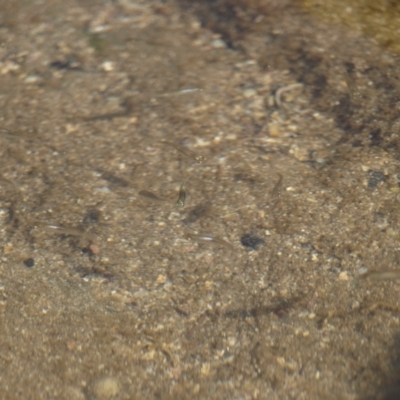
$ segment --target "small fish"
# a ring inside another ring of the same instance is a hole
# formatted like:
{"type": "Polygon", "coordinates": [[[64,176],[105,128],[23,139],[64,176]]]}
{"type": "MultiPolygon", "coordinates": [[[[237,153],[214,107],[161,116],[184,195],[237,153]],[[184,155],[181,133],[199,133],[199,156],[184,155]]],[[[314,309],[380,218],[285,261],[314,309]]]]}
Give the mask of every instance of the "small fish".
{"type": "Polygon", "coordinates": [[[150,191],[145,190],[141,190],[140,192],[139,190],[139,195],[146,198],[147,199],[152,201],[161,202],[166,201],[166,200],[159,197],[157,195],[150,191]]]}
{"type": "Polygon", "coordinates": [[[197,88],[186,88],[188,89],[184,89],[173,92],[163,93],[156,95],[156,97],[165,97],[172,96],[176,95],[185,94],[191,93],[199,91],[203,91],[203,89],[197,88]]]}
{"type": "Polygon", "coordinates": [[[34,223],[35,227],[39,227],[43,229],[45,231],[52,234],[57,234],[64,235],[81,237],[85,239],[87,239],[93,242],[97,241],[96,237],[92,235],[82,231],[76,228],[60,226],[51,224],[41,221],[35,221],[34,223]]]}
{"type": "Polygon", "coordinates": [[[181,184],[180,189],[178,199],[176,203],[176,206],[180,208],[182,208],[185,206],[186,196],[187,196],[186,189],[186,185],[185,187],[186,181],[185,181],[181,184]]]}
{"type": "Polygon", "coordinates": [[[276,105],[280,108],[282,108],[283,104],[282,101],[282,97],[283,93],[290,91],[294,89],[303,87],[304,85],[301,83],[293,83],[286,86],[279,88],[276,92],[275,97],[275,101],[276,105]]]}
{"type": "Polygon", "coordinates": [[[213,244],[220,245],[229,249],[233,250],[234,248],[231,244],[220,238],[212,236],[213,235],[203,234],[193,234],[189,233],[186,235],[187,239],[213,244]]]}
{"type": "Polygon", "coordinates": [[[345,74],[345,80],[349,97],[350,97],[351,102],[356,102],[360,100],[361,99],[361,95],[356,84],[355,85],[354,80],[352,80],[347,72],[345,74]]]}
{"type": "Polygon", "coordinates": [[[4,184],[10,185],[15,187],[15,184],[6,178],[4,176],[0,175],[0,184],[2,183],[6,183],[4,184]]]}
{"type": "Polygon", "coordinates": [[[273,188],[271,191],[271,197],[274,198],[278,198],[281,196],[283,184],[283,177],[279,172],[278,175],[278,179],[273,188]]]}
{"type": "Polygon", "coordinates": [[[186,224],[190,224],[195,222],[202,217],[206,215],[209,211],[211,207],[209,203],[201,203],[196,206],[190,210],[186,217],[183,221],[186,224]]]}
{"type": "Polygon", "coordinates": [[[99,169],[99,173],[101,173],[101,177],[105,180],[114,185],[126,188],[127,187],[129,186],[130,182],[127,180],[123,178],[121,178],[111,173],[104,171],[100,171],[99,169]]]}
{"type": "Polygon", "coordinates": [[[1,128],[0,131],[0,136],[4,137],[11,140],[20,140],[31,139],[35,139],[34,135],[23,135],[11,133],[8,129],[1,128]]]}
{"type": "Polygon", "coordinates": [[[83,117],[83,120],[88,121],[108,120],[112,120],[112,119],[121,117],[125,117],[129,114],[125,111],[115,111],[117,112],[112,112],[108,113],[93,115],[94,116],[83,117]]]}
{"type": "Polygon", "coordinates": [[[400,279],[400,270],[390,270],[376,271],[372,270],[364,274],[363,277],[368,278],[375,280],[381,281],[384,280],[389,280],[400,279]]]}
{"type": "Polygon", "coordinates": [[[186,148],[175,144],[171,142],[162,140],[160,143],[167,145],[174,148],[175,149],[184,155],[195,160],[198,164],[200,164],[204,161],[204,157],[200,155],[199,155],[192,151],[186,148]]]}

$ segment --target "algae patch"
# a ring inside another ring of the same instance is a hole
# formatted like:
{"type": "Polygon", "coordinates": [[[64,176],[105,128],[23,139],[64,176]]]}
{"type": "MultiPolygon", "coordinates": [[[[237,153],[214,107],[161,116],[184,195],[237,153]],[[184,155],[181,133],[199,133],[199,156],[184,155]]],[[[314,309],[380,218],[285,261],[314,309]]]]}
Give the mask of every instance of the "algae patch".
{"type": "Polygon", "coordinates": [[[389,50],[400,54],[400,43],[398,39],[400,34],[400,3],[394,1],[384,0],[360,0],[356,2],[347,0],[304,0],[303,5],[312,12],[318,14],[324,19],[332,22],[343,23],[357,30],[362,34],[373,37],[383,46],[389,50]]]}

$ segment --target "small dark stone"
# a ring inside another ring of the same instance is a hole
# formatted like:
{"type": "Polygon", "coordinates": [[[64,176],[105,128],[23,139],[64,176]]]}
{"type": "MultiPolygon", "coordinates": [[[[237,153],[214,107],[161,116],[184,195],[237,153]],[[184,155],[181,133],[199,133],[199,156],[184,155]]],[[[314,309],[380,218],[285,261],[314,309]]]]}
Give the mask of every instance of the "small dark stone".
{"type": "Polygon", "coordinates": [[[70,63],[67,59],[67,61],[61,61],[57,60],[50,63],[49,66],[51,68],[63,70],[61,69],[68,69],[70,67],[70,63]]]}
{"type": "Polygon", "coordinates": [[[376,188],[378,185],[379,184],[385,181],[385,176],[382,172],[378,171],[370,170],[368,171],[369,175],[368,184],[368,188],[376,188]]]}
{"type": "Polygon", "coordinates": [[[83,223],[86,224],[97,224],[101,218],[101,211],[95,208],[90,208],[87,212],[83,219],[83,223]]]}
{"type": "Polygon", "coordinates": [[[258,247],[265,244],[265,241],[262,239],[253,234],[244,234],[241,238],[241,244],[245,247],[252,248],[250,249],[256,250],[259,248],[258,247]]]}
{"type": "Polygon", "coordinates": [[[381,135],[381,129],[379,128],[377,129],[373,129],[370,133],[370,140],[371,146],[379,146],[381,143],[383,139],[381,135]]]}
{"type": "Polygon", "coordinates": [[[81,69],[81,65],[79,61],[73,59],[76,57],[72,57],[66,60],[56,60],[50,63],[49,66],[51,68],[61,70],[79,70],[81,69]]]}
{"type": "Polygon", "coordinates": [[[32,268],[34,265],[34,260],[33,258],[29,258],[27,259],[26,259],[23,261],[26,267],[28,268],[32,268]]]}

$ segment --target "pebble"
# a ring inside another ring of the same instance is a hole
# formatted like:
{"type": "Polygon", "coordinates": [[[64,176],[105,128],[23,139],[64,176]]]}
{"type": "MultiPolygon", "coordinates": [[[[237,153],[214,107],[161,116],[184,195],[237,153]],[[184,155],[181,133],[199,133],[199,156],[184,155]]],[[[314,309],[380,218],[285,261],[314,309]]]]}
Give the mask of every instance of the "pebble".
{"type": "Polygon", "coordinates": [[[102,399],[110,399],[118,394],[120,390],[120,387],[118,379],[114,377],[105,377],[96,381],[93,386],[93,391],[97,398],[102,399]]]}
{"type": "Polygon", "coordinates": [[[110,72],[114,70],[115,68],[115,66],[113,62],[111,61],[105,61],[100,65],[100,69],[106,72],[110,72]]]}
{"type": "Polygon", "coordinates": [[[385,181],[385,176],[382,172],[378,171],[370,170],[368,171],[369,175],[368,184],[368,188],[375,188],[381,183],[385,181]]]}
{"type": "Polygon", "coordinates": [[[250,248],[254,250],[258,250],[258,247],[265,244],[265,241],[255,235],[251,234],[244,234],[241,238],[240,240],[242,245],[245,247],[246,247],[250,248]]]}
{"type": "Polygon", "coordinates": [[[292,145],[289,151],[289,153],[293,155],[295,159],[296,159],[301,162],[305,162],[310,161],[310,152],[308,149],[304,148],[302,148],[296,145],[292,145]]]}
{"type": "Polygon", "coordinates": [[[277,138],[282,136],[282,131],[281,133],[280,125],[277,123],[269,123],[268,126],[268,132],[270,137],[277,138]]]}
{"type": "Polygon", "coordinates": [[[64,392],[65,398],[67,398],[70,400],[85,400],[85,398],[86,398],[84,394],[79,388],[71,387],[66,387],[65,389],[64,387],[64,392]]]}
{"type": "Polygon", "coordinates": [[[43,79],[39,76],[35,75],[28,75],[24,80],[25,83],[35,83],[43,79]]]}
{"type": "Polygon", "coordinates": [[[346,271],[344,271],[340,273],[339,276],[339,280],[344,281],[348,281],[349,279],[348,272],[346,271]]]}
{"type": "Polygon", "coordinates": [[[211,46],[214,48],[225,48],[226,46],[225,42],[221,39],[216,39],[211,42],[211,46]]]}
{"type": "Polygon", "coordinates": [[[34,260],[33,258],[29,258],[27,259],[26,259],[23,261],[26,267],[28,268],[32,268],[34,265],[34,260]]]}
{"type": "Polygon", "coordinates": [[[243,96],[246,98],[254,97],[257,93],[258,92],[254,89],[250,88],[243,90],[243,96]]]}

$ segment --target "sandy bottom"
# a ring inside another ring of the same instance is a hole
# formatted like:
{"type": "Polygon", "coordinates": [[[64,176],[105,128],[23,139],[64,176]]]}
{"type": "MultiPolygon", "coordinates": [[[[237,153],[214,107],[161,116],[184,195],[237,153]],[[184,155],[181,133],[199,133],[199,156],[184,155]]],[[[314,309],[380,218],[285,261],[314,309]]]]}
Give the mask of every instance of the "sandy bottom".
{"type": "Polygon", "coordinates": [[[400,271],[400,192],[400,59],[348,28],[322,21],[288,1],[226,1],[21,1],[0,4],[0,397],[6,399],[223,399],[227,400],[268,399],[399,399],[400,319],[400,271]]]}

